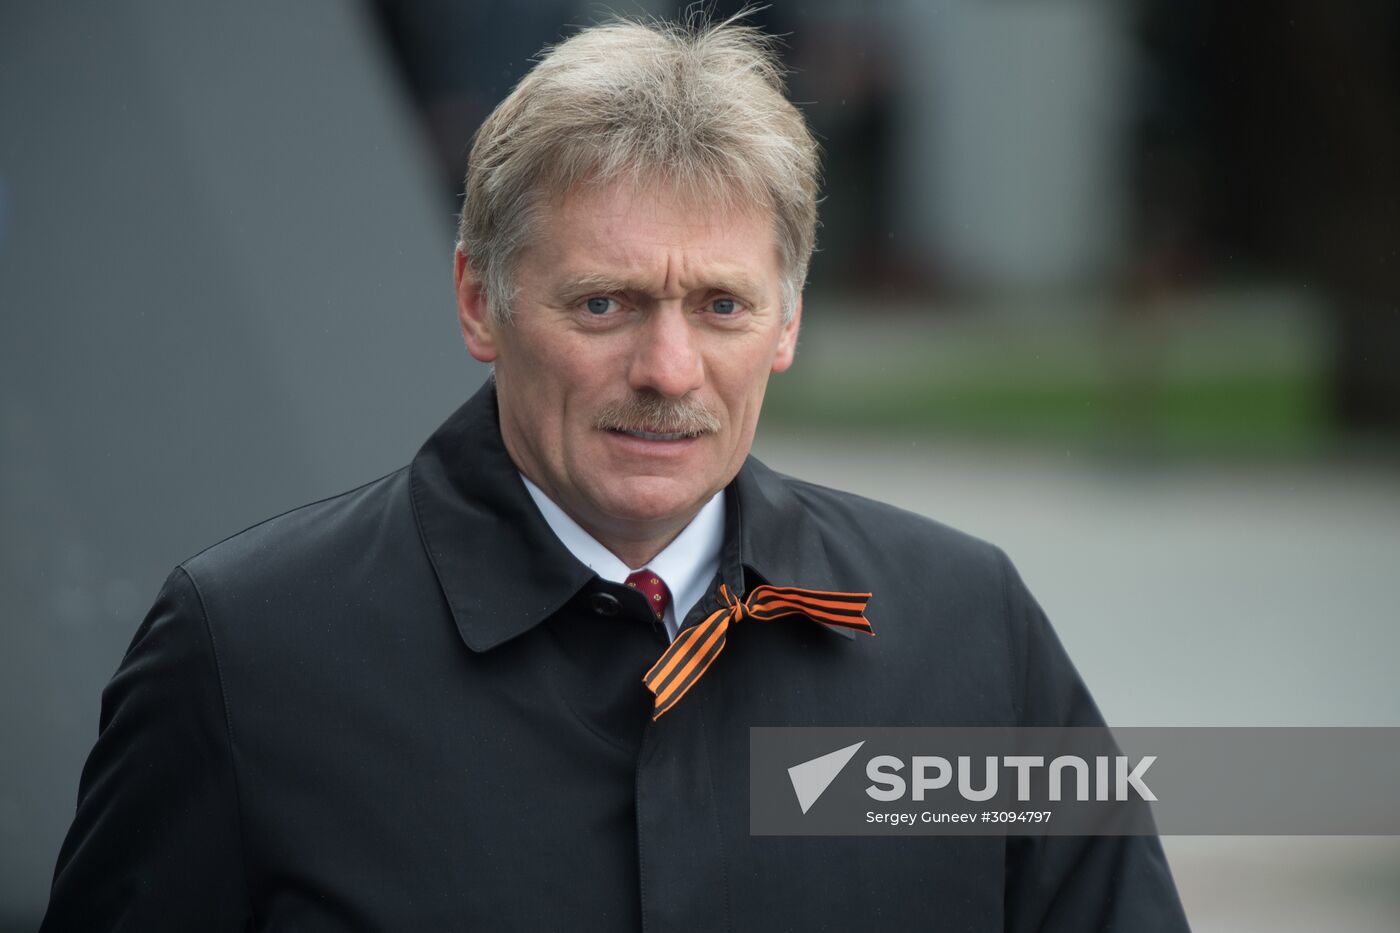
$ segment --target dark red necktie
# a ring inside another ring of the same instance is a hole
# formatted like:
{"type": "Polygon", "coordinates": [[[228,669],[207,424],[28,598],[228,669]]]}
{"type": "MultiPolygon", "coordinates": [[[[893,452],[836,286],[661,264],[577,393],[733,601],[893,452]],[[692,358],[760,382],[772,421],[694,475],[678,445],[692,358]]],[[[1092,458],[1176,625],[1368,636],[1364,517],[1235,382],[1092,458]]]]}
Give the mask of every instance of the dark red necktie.
{"type": "Polygon", "coordinates": [[[719,592],[723,606],[700,623],[683,630],[644,677],[645,686],[655,695],[653,721],[670,709],[694,684],[723,649],[729,625],[746,617],[764,621],[796,614],[826,625],[847,628],[873,635],[873,629],[863,613],[871,593],[830,592],[790,587],[758,586],[741,602],[722,583],[719,592]]]}
{"type": "Polygon", "coordinates": [[[657,619],[663,619],[665,611],[671,600],[670,592],[658,575],[648,569],[644,568],[629,575],[625,581],[626,585],[638,590],[644,594],[657,619]]]}

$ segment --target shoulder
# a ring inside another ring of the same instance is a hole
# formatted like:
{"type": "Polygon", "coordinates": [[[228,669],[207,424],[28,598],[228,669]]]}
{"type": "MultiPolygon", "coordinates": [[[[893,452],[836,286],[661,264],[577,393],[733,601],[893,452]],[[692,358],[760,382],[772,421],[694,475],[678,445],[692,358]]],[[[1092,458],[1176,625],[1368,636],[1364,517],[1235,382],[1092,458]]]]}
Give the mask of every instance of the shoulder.
{"type": "Polygon", "coordinates": [[[408,466],[403,468],[350,490],[297,507],[257,523],[201,551],[178,565],[197,589],[262,588],[320,577],[354,563],[351,558],[386,544],[385,536],[402,538],[404,532],[415,534],[408,491],[408,466]]]}
{"type": "Polygon", "coordinates": [[[1049,621],[1006,553],[995,545],[930,518],[868,498],[773,474],[810,518],[835,569],[835,578],[874,592],[871,619],[890,654],[882,655],[886,671],[904,669],[920,676],[936,663],[946,672],[957,671],[964,682],[1008,699],[1004,709],[1014,722],[1026,725],[1076,724],[1102,725],[1102,718],[1049,621]]]}
{"type": "Polygon", "coordinates": [[[915,707],[955,715],[960,724],[1011,723],[1034,716],[1050,721],[1070,721],[1076,716],[1092,719],[1092,709],[1047,620],[1004,551],[992,543],[931,518],[873,499],[764,470],[756,479],[763,490],[768,519],[790,526],[766,539],[791,541],[804,566],[823,565],[832,590],[872,593],[867,615],[878,637],[861,649],[872,678],[898,685],[897,696],[921,696],[915,707]]]}
{"type": "Polygon", "coordinates": [[[1010,565],[1003,551],[988,541],[924,515],[878,500],[778,473],[763,467],[768,485],[778,485],[831,552],[864,555],[882,566],[937,566],[961,576],[988,575],[1000,581],[1010,565]]]}

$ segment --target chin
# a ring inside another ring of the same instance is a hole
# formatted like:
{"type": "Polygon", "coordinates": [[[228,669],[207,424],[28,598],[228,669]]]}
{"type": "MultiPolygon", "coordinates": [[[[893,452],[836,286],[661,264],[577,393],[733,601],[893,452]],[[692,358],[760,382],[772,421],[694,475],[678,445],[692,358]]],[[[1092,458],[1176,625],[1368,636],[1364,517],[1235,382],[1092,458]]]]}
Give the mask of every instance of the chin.
{"type": "Polygon", "coordinates": [[[678,489],[674,480],[652,477],[645,477],[635,481],[626,490],[616,490],[615,494],[607,496],[607,501],[613,506],[608,510],[623,520],[639,522],[661,522],[681,516],[700,507],[708,498],[704,490],[692,489],[678,489]]]}

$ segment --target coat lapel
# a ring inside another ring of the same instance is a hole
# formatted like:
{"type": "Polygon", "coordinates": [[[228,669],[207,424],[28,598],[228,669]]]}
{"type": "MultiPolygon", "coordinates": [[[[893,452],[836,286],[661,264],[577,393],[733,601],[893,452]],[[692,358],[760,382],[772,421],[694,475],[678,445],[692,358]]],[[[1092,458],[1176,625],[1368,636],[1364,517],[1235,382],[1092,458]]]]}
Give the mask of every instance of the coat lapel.
{"type": "MultiPolygon", "coordinates": [[[[828,591],[864,590],[864,581],[840,580],[833,569],[826,543],[817,526],[812,512],[794,493],[795,481],[773,471],[750,455],[731,487],[738,505],[736,518],[740,553],[749,588],[764,583],[776,586],[789,586],[828,591]]],[[[820,626],[825,630],[849,640],[854,638],[854,632],[840,627],[820,626]]]]}
{"type": "Polygon", "coordinates": [[[594,574],[564,547],[536,509],[501,441],[494,383],[490,380],[446,421],[421,448],[410,467],[413,513],[425,548],[463,640],[475,652],[485,651],[521,634],[556,612],[586,585],[594,574]]]}

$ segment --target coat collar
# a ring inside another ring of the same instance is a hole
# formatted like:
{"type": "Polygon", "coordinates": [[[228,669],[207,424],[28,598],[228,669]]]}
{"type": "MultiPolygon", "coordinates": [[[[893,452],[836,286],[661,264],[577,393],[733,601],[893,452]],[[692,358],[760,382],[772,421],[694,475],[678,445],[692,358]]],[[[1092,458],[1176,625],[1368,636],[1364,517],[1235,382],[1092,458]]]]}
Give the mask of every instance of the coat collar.
{"type": "MultiPolygon", "coordinates": [[[[490,380],[454,413],[422,446],[409,467],[413,513],[420,537],[464,642],[474,651],[483,652],[518,636],[558,611],[595,578],[591,570],[576,559],[556,537],[532,501],[502,443],[494,382],[490,380]]],[[[837,590],[824,545],[807,510],[794,496],[786,480],[750,456],[726,492],[726,523],[719,575],[731,590],[742,592],[757,582],[837,590]]],[[[827,628],[846,638],[854,637],[847,629],[827,628]]]]}

